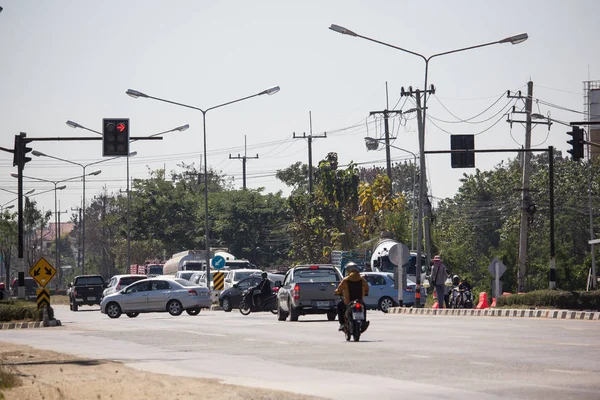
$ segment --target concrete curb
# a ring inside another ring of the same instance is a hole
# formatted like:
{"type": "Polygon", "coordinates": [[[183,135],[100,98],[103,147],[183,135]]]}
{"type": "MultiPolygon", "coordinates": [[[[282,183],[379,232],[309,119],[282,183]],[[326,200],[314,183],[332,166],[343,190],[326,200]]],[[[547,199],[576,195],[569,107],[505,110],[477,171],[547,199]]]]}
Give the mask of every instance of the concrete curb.
{"type": "MultiPolygon", "coordinates": [[[[43,321],[37,321],[35,322],[24,322],[8,323],[4,323],[0,324],[0,330],[15,329],[25,329],[40,328],[45,327],[43,321]]],[[[53,320],[48,322],[48,327],[61,326],[60,320],[53,320]]]]}
{"type": "Polygon", "coordinates": [[[462,316],[476,316],[499,317],[524,318],[568,319],[577,320],[600,320],[600,312],[575,311],[565,310],[541,310],[519,309],[443,309],[419,308],[391,307],[387,313],[391,314],[422,315],[462,316]]]}
{"type": "Polygon", "coordinates": [[[210,307],[210,311],[221,311],[222,309],[223,308],[217,305],[214,305],[210,307]]]}

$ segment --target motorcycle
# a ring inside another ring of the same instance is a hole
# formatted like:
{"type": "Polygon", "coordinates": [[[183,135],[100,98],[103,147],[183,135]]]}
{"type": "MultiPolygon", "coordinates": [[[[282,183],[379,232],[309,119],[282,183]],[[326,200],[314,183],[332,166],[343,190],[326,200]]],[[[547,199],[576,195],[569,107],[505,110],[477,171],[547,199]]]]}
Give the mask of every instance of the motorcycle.
{"type": "Polygon", "coordinates": [[[253,289],[245,293],[242,300],[239,305],[239,310],[242,315],[248,315],[252,312],[258,312],[269,311],[274,314],[277,314],[277,295],[274,291],[265,298],[260,300],[257,304],[252,305],[252,295],[261,291],[258,289],[253,289]]]}
{"type": "Polygon", "coordinates": [[[350,302],[346,308],[345,315],[345,324],[344,331],[347,342],[352,337],[355,342],[359,341],[361,335],[367,328],[369,324],[366,320],[365,304],[355,300],[350,302]]]}
{"type": "Polygon", "coordinates": [[[451,308],[456,309],[462,308],[469,309],[473,308],[473,297],[471,291],[467,289],[460,289],[456,287],[452,289],[451,308]]]}

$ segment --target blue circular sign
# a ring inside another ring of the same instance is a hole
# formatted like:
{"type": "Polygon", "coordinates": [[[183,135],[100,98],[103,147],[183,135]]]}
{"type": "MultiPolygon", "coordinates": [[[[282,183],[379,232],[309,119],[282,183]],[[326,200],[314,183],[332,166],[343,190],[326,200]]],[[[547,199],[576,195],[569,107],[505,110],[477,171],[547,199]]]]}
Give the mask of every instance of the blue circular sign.
{"type": "Polygon", "coordinates": [[[225,265],[226,260],[225,259],[223,256],[217,255],[213,257],[211,261],[212,267],[216,269],[222,269],[225,265]]]}

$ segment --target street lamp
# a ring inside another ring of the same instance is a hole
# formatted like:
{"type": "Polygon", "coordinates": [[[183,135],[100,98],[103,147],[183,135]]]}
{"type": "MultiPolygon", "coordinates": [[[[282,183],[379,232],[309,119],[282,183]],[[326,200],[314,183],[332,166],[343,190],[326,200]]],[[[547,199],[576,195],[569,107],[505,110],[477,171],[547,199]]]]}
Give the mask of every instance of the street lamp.
{"type": "MultiPolygon", "coordinates": [[[[136,151],[128,153],[127,158],[127,262],[128,268],[131,264],[130,253],[130,186],[129,158],[138,155],[136,151]]],[[[189,129],[189,124],[185,124],[172,129],[150,135],[147,137],[153,137],[176,131],[182,132],[189,129]]],[[[66,123],[69,127],[74,128],[79,128],[84,129],[97,134],[102,135],[102,133],[84,126],[74,121],[68,120],[66,123]]],[[[100,161],[98,162],[103,162],[120,157],[114,157],[109,159],[100,161]]],[[[131,142],[138,141],[134,139],[129,141],[131,142]]]]}
{"type": "MultiPolygon", "coordinates": [[[[425,128],[427,105],[427,96],[428,68],[429,62],[432,58],[487,46],[505,43],[518,44],[523,42],[528,39],[528,33],[523,33],[505,38],[501,40],[457,49],[435,54],[427,57],[419,53],[415,52],[367,37],[358,34],[346,28],[333,24],[328,28],[339,33],[355,37],[358,37],[420,57],[425,61],[425,71],[424,86],[423,105],[421,108],[420,93],[418,89],[416,93],[417,99],[417,118],[419,134],[419,156],[420,160],[419,187],[418,224],[417,235],[417,260],[421,260],[423,235],[423,207],[426,202],[427,191],[426,186],[425,143],[425,128]]],[[[431,256],[429,238],[426,238],[427,263],[428,265],[431,256]]],[[[416,292],[420,290],[421,277],[419,273],[416,274],[416,292]]],[[[415,304],[418,308],[420,304],[420,299],[416,298],[415,304]]]]}
{"type": "MultiPolygon", "coordinates": [[[[36,177],[27,176],[23,175],[22,177],[25,178],[43,182],[52,183],[54,186],[54,197],[55,203],[54,208],[55,230],[55,268],[59,269],[59,243],[60,243],[58,222],[57,217],[57,190],[62,190],[66,188],[66,185],[57,186],[59,183],[66,182],[74,179],[79,178],[79,176],[56,181],[49,180],[36,177]]],[[[59,272],[59,283],[62,283],[62,275],[60,271],[59,272]]],[[[13,173],[10,175],[18,179],[19,175],[18,174],[13,173]]]]}
{"type": "Polygon", "coordinates": [[[280,86],[275,86],[258,93],[231,101],[214,106],[206,109],[202,109],[197,107],[175,102],[168,100],[151,96],[139,91],[131,89],[126,90],[126,94],[134,98],[142,97],[156,100],[196,110],[201,112],[203,117],[203,130],[204,168],[205,185],[204,189],[205,211],[205,241],[207,281],[207,286],[210,287],[210,275],[209,271],[210,267],[210,256],[209,233],[208,208],[208,184],[207,161],[206,125],[206,115],[208,111],[265,94],[270,95],[276,94],[280,90],[280,86]]]}
{"type": "MultiPolygon", "coordinates": [[[[412,155],[414,159],[413,164],[413,207],[411,229],[412,233],[411,240],[411,250],[414,250],[415,222],[415,216],[417,195],[416,176],[416,163],[417,155],[413,152],[387,143],[387,146],[406,152],[412,155]]],[[[364,138],[367,151],[376,150],[378,149],[380,141],[384,141],[386,139],[380,139],[369,137],[364,138]]]]}

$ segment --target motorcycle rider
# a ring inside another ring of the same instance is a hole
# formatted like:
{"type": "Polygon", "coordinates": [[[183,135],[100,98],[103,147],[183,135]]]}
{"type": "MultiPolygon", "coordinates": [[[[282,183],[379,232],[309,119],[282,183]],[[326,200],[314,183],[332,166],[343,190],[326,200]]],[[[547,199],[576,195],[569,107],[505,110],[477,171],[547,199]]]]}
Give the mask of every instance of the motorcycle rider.
{"type": "Polygon", "coordinates": [[[271,286],[271,282],[269,281],[267,272],[261,272],[261,281],[253,288],[252,293],[252,307],[257,306],[263,300],[267,298],[271,294],[272,290],[271,286]]]}
{"type": "Polygon", "coordinates": [[[354,300],[358,300],[363,306],[365,310],[365,326],[363,331],[367,329],[370,321],[366,321],[366,308],[364,302],[364,297],[369,295],[369,286],[366,280],[362,277],[360,275],[358,266],[353,262],[348,262],[345,266],[346,277],[339,284],[335,291],[335,295],[343,296],[343,299],[337,305],[338,320],[340,324],[339,331],[343,331],[345,324],[345,313],[347,305],[354,300]]]}
{"type": "Polygon", "coordinates": [[[465,301],[470,300],[469,296],[471,296],[472,288],[466,279],[465,280],[461,279],[459,275],[453,275],[452,282],[454,286],[452,303],[454,307],[458,307],[459,303],[464,306],[465,301]]]}

